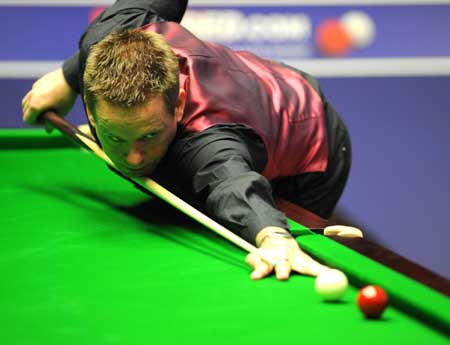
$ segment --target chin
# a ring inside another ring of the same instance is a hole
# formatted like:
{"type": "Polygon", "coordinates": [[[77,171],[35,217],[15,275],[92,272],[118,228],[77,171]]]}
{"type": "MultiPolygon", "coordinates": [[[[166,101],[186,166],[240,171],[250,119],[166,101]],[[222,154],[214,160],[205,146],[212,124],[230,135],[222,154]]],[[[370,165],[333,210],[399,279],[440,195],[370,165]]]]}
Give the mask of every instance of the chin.
{"type": "Polygon", "coordinates": [[[136,171],[124,170],[123,173],[128,176],[131,177],[143,177],[147,175],[146,172],[142,171],[136,171]]]}
{"type": "Polygon", "coordinates": [[[124,169],[123,172],[124,173],[128,176],[133,177],[145,177],[151,175],[152,172],[153,174],[154,169],[146,168],[143,169],[135,170],[124,169]]]}
{"type": "Polygon", "coordinates": [[[129,177],[142,177],[149,176],[155,171],[156,167],[154,164],[147,164],[139,168],[135,169],[126,166],[116,162],[116,166],[119,171],[123,174],[129,177]]]}
{"type": "Polygon", "coordinates": [[[145,175],[140,172],[134,172],[126,171],[124,172],[126,176],[135,178],[139,177],[143,177],[145,175]]]}

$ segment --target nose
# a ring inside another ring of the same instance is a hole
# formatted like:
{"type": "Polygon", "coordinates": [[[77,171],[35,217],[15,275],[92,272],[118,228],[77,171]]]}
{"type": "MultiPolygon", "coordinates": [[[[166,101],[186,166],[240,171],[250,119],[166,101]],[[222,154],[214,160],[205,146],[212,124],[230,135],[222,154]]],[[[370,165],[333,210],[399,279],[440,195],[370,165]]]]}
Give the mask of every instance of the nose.
{"type": "Polygon", "coordinates": [[[142,145],[138,142],[137,141],[133,143],[127,156],[127,163],[132,166],[140,166],[144,161],[144,154],[142,145]]]}

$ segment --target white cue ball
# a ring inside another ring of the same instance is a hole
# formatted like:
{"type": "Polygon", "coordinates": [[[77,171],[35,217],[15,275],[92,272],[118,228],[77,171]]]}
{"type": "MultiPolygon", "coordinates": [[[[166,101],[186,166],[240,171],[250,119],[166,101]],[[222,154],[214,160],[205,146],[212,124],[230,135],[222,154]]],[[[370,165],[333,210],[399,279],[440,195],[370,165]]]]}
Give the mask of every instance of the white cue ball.
{"type": "Polygon", "coordinates": [[[374,40],[376,31],[375,24],[371,17],[363,11],[349,11],[340,18],[340,21],[351,38],[353,46],[357,48],[364,48],[369,46],[374,40]]]}
{"type": "Polygon", "coordinates": [[[344,294],[348,286],[348,282],[347,278],[344,273],[336,269],[330,269],[324,271],[318,275],[315,281],[315,289],[318,295],[326,301],[336,301],[340,299],[344,294]]]}

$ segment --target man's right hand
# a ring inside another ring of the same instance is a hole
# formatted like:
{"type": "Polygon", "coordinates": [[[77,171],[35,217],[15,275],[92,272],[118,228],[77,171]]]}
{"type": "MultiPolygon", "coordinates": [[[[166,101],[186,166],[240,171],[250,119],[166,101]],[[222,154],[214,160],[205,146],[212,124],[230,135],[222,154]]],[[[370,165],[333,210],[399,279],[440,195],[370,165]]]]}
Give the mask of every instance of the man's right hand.
{"type": "Polygon", "coordinates": [[[37,124],[39,115],[45,111],[51,109],[57,111],[61,116],[65,116],[72,108],[76,99],[77,94],[69,85],[65,79],[61,68],[60,68],[46,74],[40,78],[33,84],[32,88],[25,96],[22,101],[23,121],[31,125],[37,124]]]}

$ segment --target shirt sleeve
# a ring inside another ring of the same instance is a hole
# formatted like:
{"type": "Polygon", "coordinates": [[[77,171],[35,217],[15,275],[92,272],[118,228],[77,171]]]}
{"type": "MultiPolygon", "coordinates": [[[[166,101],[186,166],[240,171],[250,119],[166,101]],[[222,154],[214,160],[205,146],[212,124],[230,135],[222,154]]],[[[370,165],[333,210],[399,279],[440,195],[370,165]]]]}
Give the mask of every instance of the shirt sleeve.
{"type": "Polygon", "coordinates": [[[198,133],[191,133],[181,138],[176,140],[169,153],[168,158],[171,162],[176,162],[176,171],[181,172],[187,180],[195,195],[203,201],[207,212],[220,223],[231,230],[244,239],[254,244],[258,232],[268,226],[275,226],[289,229],[285,215],[276,208],[273,200],[271,184],[261,173],[266,163],[266,153],[264,145],[254,131],[247,127],[238,125],[232,126],[219,125],[198,133]]]}
{"type": "MultiPolygon", "coordinates": [[[[118,0],[103,12],[90,24],[80,40],[80,50],[84,50],[81,59],[84,60],[87,56],[87,52],[90,46],[94,44],[111,32],[126,29],[133,29],[138,28],[147,24],[159,21],[173,21],[180,22],[186,9],[187,4],[187,0],[168,0],[164,1],[158,0],[118,0]]],[[[63,73],[66,80],[73,90],[79,93],[81,92],[80,63],[80,51],[78,51],[63,63],[63,73]]],[[[83,66],[85,61],[81,61],[83,66]]]]}
{"type": "Polygon", "coordinates": [[[69,85],[75,92],[79,94],[80,90],[78,82],[78,71],[79,57],[79,53],[77,50],[77,52],[64,62],[63,67],[62,65],[63,74],[66,80],[69,85]]]}

